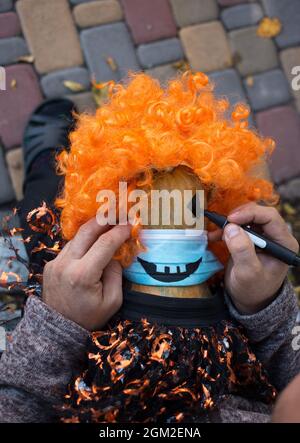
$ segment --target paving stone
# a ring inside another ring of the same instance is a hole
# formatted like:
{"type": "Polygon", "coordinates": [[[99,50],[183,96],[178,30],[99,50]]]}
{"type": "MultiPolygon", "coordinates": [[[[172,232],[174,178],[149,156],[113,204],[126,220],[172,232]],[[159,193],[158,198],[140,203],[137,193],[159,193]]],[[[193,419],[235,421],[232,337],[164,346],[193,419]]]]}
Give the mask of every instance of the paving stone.
{"type": "MultiPolygon", "coordinates": [[[[235,69],[230,69],[211,73],[210,72],[209,77],[214,83],[216,96],[221,98],[224,97],[228,99],[231,105],[234,105],[239,102],[248,103],[240,76],[235,69]]],[[[251,114],[248,121],[251,127],[255,126],[254,121],[251,114]]]]}
{"type": "Polygon", "coordinates": [[[18,148],[14,149],[8,151],[6,155],[6,159],[8,166],[8,168],[13,185],[16,197],[19,202],[23,197],[23,191],[24,171],[23,148],[18,148]]]}
{"type": "Polygon", "coordinates": [[[252,4],[247,4],[234,6],[223,10],[221,14],[221,18],[226,28],[230,30],[233,29],[249,26],[257,24],[263,17],[264,15],[263,11],[261,7],[257,2],[252,4]]]}
{"type": "Polygon", "coordinates": [[[94,1],[95,0],[70,0],[70,3],[74,5],[80,4],[82,3],[86,3],[94,1]]]}
{"type": "Polygon", "coordinates": [[[253,166],[249,171],[250,176],[252,176],[256,178],[260,178],[269,180],[270,181],[272,180],[270,170],[269,164],[270,160],[268,159],[267,161],[265,160],[253,166]]]}
{"type": "Polygon", "coordinates": [[[272,137],[276,141],[277,145],[271,158],[270,164],[270,168],[273,179],[277,184],[279,184],[291,178],[297,177],[300,173],[300,152],[299,148],[300,132],[300,117],[292,106],[281,106],[257,113],[256,118],[258,129],[264,136],[272,137]]]}
{"type": "MultiPolygon", "coordinates": [[[[15,249],[18,249],[18,253],[22,258],[28,262],[28,258],[21,234],[13,236],[8,239],[7,237],[0,237],[0,266],[1,272],[11,272],[17,274],[19,277],[21,282],[27,282],[28,276],[29,274],[26,266],[16,259],[14,254],[10,248],[11,242],[15,249]]],[[[13,282],[13,276],[9,281],[13,282]]],[[[4,289],[0,287],[0,293],[4,289]]],[[[9,215],[7,213],[2,215],[9,215]]],[[[2,216],[0,211],[0,217],[2,216]]],[[[0,219],[0,225],[1,223],[1,218],[0,219]]]]}
{"type": "MultiPolygon", "coordinates": [[[[20,220],[18,215],[14,215],[13,212],[14,207],[15,209],[15,202],[11,202],[7,204],[5,204],[0,206],[0,233],[3,233],[2,228],[3,230],[3,220],[5,216],[7,218],[6,223],[7,221],[6,226],[10,229],[14,227],[20,227],[20,220]]],[[[1,253],[0,251],[0,255],[1,257],[1,253]]],[[[0,303],[1,305],[1,300],[0,303]]]]}
{"type": "Polygon", "coordinates": [[[0,65],[4,66],[10,64],[16,63],[19,57],[30,54],[28,48],[24,39],[20,37],[12,37],[0,39],[0,65]]]}
{"type": "Polygon", "coordinates": [[[271,17],[278,17],[283,25],[281,33],[275,38],[278,45],[282,48],[298,44],[300,43],[300,0],[261,0],[267,15],[271,17]]]}
{"type": "Polygon", "coordinates": [[[161,85],[165,86],[169,80],[173,78],[177,75],[178,75],[178,70],[172,65],[174,64],[165,64],[167,65],[158,66],[151,69],[145,70],[145,73],[158,80],[161,84],[161,85]]]}
{"type": "Polygon", "coordinates": [[[6,226],[10,229],[14,227],[20,227],[20,220],[18,215],[13,215],[13,211],[15,207],[15,202],[11,202],[7,204],[5,204],[0,206],[0,231],[2,234],[3,222],[3,218],[7,216],[7,222],[6,226]]]}
{"type": "MultiPolygon", "coordinates": [[[[9,238],[5,235],[0,237],[0,274],[3,272],[11,272],[17,274],[19,277],[21,282],[27,282],[28,276],[28,270],[26,266],[16,259],[15,254],[9,246],[13,246],[14,249],[18,249],[18,253],[28,264],[28,258],[23,240],[21,234],[17,234],[14,236],[9,238]]],[[[19,215],[13,215],[13,210],[15,206],[15,202],[11,202],[13,203],[0,207],[0,232],[2,231],[3,225],[3,218],[8,217],[9,219],[6,224],[9,229],[20,227],[19,215]]],[[[4,292],[5,290],[0,284],[0,294],[4,292]]],[[[3,297],[0,301],[0,307],[3,300],[3,297]]],[[[13,277],[9,280],[13,282],[13,277]]]]}
{"type": "Polygon", "coordinates": [[[176,26],[170,5],[168,0],[120,0],[123,7],[126,20],[133,36],[133,38],[136,44],[146,43],[152,41],[176,36],[176,26]]]}
{"type": "Polygon", "coordinates": [[[253,83],[250,87],[245,79],[244,84],[245,88],[246,88],[252,110],[257,111],[284,104],[291,100],[291,96],[288,83],[285,75],[280,69],[277,69],[253,76],[253,83]]]}
{"type": "Polygon", "coordinates": [[[8,12],[6,13],[0,14],[0,38],[4,38],[13,37],[18,35],[21,33],[21,29],[18,17],[16,13],[14,12],[8,12]]]}
{"type": "Polygon", "coordinates": [[[83,28],[90,27],[122,20],[123,16],[123,13],[119,2],[115,0],[104,0],[100,1],[96,1],[80,4],[74,8],[73,14],[76,22],[79,27],[83,28]]]}
{"type": "Polygon", "coordinates": [[[87,64],[92,75],[94,75],[98,81],[118,80],[127,75],[128,70],[136,71],[140,69],[136,56],[135,50],[128,30],[124,23],[117,23],[115,24],[110,24],[99,27],[89,29],[81,32],[81,41],[87,64]]]}
{"type": "Polygon", "coordinates": [[[184,27],[208,21],[214,20],[218,18],[218,9],[217,0],[170,0],[174,16],[178,27],[184,27]]]}
{"type": "Polygon", "coordinates": [[[234,58],[236,59],[236,65],[242,75],[245,76],[270,70],[278,66],[278,61],[276,49],[274,42],[270,39],[258,37],[256,34],[256,27],[249,27],[237,30],[236,30],[229,33],[230,41],[234,58]]]}
{"type": "Polygon", "coordinates": [[[36,74],[31,66],[26,64],[11,65],[6,69],[7,91],[1,91],[0,110],[0,135],[6,148],[16,147],[21,145],[24,129],[29,116],[34,109],[43,99],[36,74]]]}
{"type": "Polygon", "coordinates": [[[218,0],[219,5],[222,6],[231,6],[243,3],[247,3],[252,1],[254,0],[218,0]]]}
{"type": "Polygon", "coordinates": [[[293,203],[300,200],[300,177],[289,181],[289,182],[278,187],[277,190],[280,194],[281,196],[284,200],[288,200],[293,203]]]}
{"type": "Polygon", "coordinates": [[[167,39],[152,43],[144,44],[139,46],[137,50],[137,54],[140,62],[143,67],[148,68],[155,66],[182,59],[184,55],[180,40],[176,38],[167,39]]]}
{"type": "Polygon", "coordinates": [[[239,75],[236,70],[232,69],[228,69],[223,71],[211,73],[209,77],[213,82],[215,86],[215,92],[218,97],[225,97],[229,100],[232,105],[242,101],[245,102],[247,101],[243,87],[241,79],[239,75]]]}
{"type": "Polygon", "coordinates": [[[5,12],[10,11],[13,7],[13,1],[11,0],[1,0],[0,5],[0,12],[5,12]]]}
{"type": "Polygon", "coordinates": [[[296,101],[297,106],[300,112],[300,80],[299,76],[300,72],[300,68],[292,75],[292,69],[300,65],[300,47],[292,48],[286,49],[280,52],[280,59],[284,70],[289,82],[291,90],[296,101]],[[296,80],[298,76],[299,80],[296,80]]]}
{"type": "Polygon", "coordinates": [[[83,64],[83,59],[77,32],[67,0],[38,0],[18,0],[17,7],[23,31],[27,41],[35,60],[35,66],[37,70],[41,74],[83,64]]]}
{"type": "Polygon", "coordinates": [[[96,111],[97,107],[93,97],[93,94],[90,92],[85,92],[83,93],[67,95],[66,94],[66,98],[70,99],[75,104],[77,109],[79,113],[93,113],[96,111]]]}
{"type": "Polygon", "coordinates": [[[232,65],[232,59],[230,49],[225,31],[222,24],[218,21],[202,24],[184,28],[180,32],[180,37],[187,57],[192,68],[193,69],[199,71],[206,71],[206,72],[219,70],[227,68],[232,65]]]}
{"type": "Polygon", "coordinates": [[[72,93],[71,90],[64,85],[64,81],[72,81],[80,84],[85,90],[89,89],[90,85],[90,78],[89,73],[86,68],[80,67],[72,68],[60,71],[56,71],[52,73],[48,74],[42,78],[41,83],[42,88],[44,93],[47,98],[56,97],[72,93]]]}
{"type": "Polygon", "coordinates": [[[10,202],[14,200],[15,198],[14,190],[12,186],[11,180],[8,172],[7,167],[5,160],[2,146],[0,146],[0,205],[2,205],[10,202]]]}

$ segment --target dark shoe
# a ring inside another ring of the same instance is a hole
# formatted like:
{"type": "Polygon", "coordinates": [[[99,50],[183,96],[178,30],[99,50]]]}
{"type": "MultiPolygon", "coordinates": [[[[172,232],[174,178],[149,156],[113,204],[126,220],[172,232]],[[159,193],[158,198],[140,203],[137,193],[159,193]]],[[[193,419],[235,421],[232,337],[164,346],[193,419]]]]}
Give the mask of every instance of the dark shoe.
{"type": "Polygon", "coordinates": [[[67,99],[56,98],[48,100],[39,105],[33,113],[25,129],[23,143],[25,169],[25,173],[28,173],[29,169],[36,157],[46,150],[57,150],[69,147],[69,133],[74,128],[75,122],[73,114],[76,109],[74,103],[67,99]]]}

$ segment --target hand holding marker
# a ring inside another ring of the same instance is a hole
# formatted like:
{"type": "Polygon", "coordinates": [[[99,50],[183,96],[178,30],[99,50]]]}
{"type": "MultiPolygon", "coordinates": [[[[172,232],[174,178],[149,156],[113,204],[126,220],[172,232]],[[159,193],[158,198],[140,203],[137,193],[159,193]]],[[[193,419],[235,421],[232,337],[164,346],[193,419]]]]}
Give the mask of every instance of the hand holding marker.
{"type": "MultiPolygon", "coordinates": [[[[256,246],[264,252],[276,258],[289,265],[294,266],[300,266],[300,257],[296,253],[285,247],[277,243],[258,233],[253,230],[248,226],[240,226],[248,235],[254,244],[256,246]]],[[[204,210],[204,215],[211,221],[215,224],[223,230],[229,222],[226,217],[226,216],[218,214],[217,213],[204,210]]],[[[196,208],[197,203],[196,200],[196,195],[193,196],[192,203],[192,211],[195,217],[197,213],[196,208]]]]}

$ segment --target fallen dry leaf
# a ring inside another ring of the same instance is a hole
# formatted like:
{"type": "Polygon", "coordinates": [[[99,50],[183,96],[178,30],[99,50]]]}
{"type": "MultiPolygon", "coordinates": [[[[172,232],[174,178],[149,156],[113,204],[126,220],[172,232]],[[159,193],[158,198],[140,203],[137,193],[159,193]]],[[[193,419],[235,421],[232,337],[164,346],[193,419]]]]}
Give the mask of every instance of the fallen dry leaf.
{"type": "Polygon", "coordinates": [[[93,88],[92,91],[93,98],[97,106],[97,107],[101,107],[108,97],[108,91],[107,89],[103,89],[101,90],[93,88]]]}
{"type": "Polygon", "coordinates": [[[17,83],[16,79],[12,79],[10,85],[11,89],[16,89],[17,85],[17,83]]]}
{"type": "Polygon", "coordinates": [[[173,63],[172,66],[175,70],[176,69],[180,71],[186,71],[190,70],[190,66],[187,61],[183,60],[179,60],[179,61],[173,63]]]}
{"type": "Polygon", "coordinates": [[[283,209],[287,215],[294,215],[296,214],[296,210],[290,203],[287,203],[283,204],[283,209]]]}
{"type": "Polygon", "coordinates": [[[112,71],[117,71],[118,67],[116,62],[115,61],[112,57],[107,57],[106,60],[107,64],[108,64],[112,71]]]}
{"type": "Polygon", "coordinates": [[[6,310],[15,311],[17,309],[17,305],[14,303],[10,303],[6,305],[6,310]]]}
{"type": "Polygon", "coordinates": [[[93,98],[97,106],[97,107],[101,107],[103,104],[107,99],[109,95],[109,92],[114,85],[115,84],[113,80],[112,80],[105,82],[97,82],[95,78],[92,78],[92,90],[93,98]]]}
{"type": "Polygon", "coordinates": [[[18,62],[33,63],[34,61],[34,56],[32,55],[25,55],[27,56],[22,56],[17,59],[17,63],[18,62]]]}
{"type": "Polygon", "coordinates": [[[246,78],[246,82],[247,86],[252,87],[253,87],[254,83],[254,78],[252,76],[249,76],[246,78]]]}
{"type": "Polygon", "coordinates": [[[259,37],[266,38],[272,38],[276,36],[280,33],[282,29],[282,25],[279,19],[275,17],[274,18],[266,17],[261,20],[261,21],[258,26],[257,30],[257,34],[259,37]]]}
{"type": "Polygon", "coordinates": [[[300,286],[296,286],[295,288],[294,286],[294,290],[299,297],[300,295],[300,286]]]}
{"type": "Polygon", "coordinates": [[[63,83],[65,87],[69,89],[73,92],[81,92],[85,90],[84,86],[78,82],[67,80],[66,79],[63,83]]]}

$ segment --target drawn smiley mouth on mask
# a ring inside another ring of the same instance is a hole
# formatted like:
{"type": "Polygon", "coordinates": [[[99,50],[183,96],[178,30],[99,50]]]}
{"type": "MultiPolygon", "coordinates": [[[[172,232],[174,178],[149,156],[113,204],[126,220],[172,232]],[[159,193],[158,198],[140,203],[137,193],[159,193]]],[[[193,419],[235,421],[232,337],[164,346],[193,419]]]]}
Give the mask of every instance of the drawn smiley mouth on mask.
{"type": "Polygon", "coordinates": [[[138,262],[140,263],[147,274],[156,280],[163,282],[172,283],[181,281],[185,279],[195,272],[199,266],[202,260],[202,257],[196,261],[186,265],[186,270],[182,272],[180,270],[180,266],[177,266],[177,272],[170,272],[170,266],[164,266],[164,272],[157,271],[157,266],[153,263],[149,262],[137,257],[138,262]]]}

